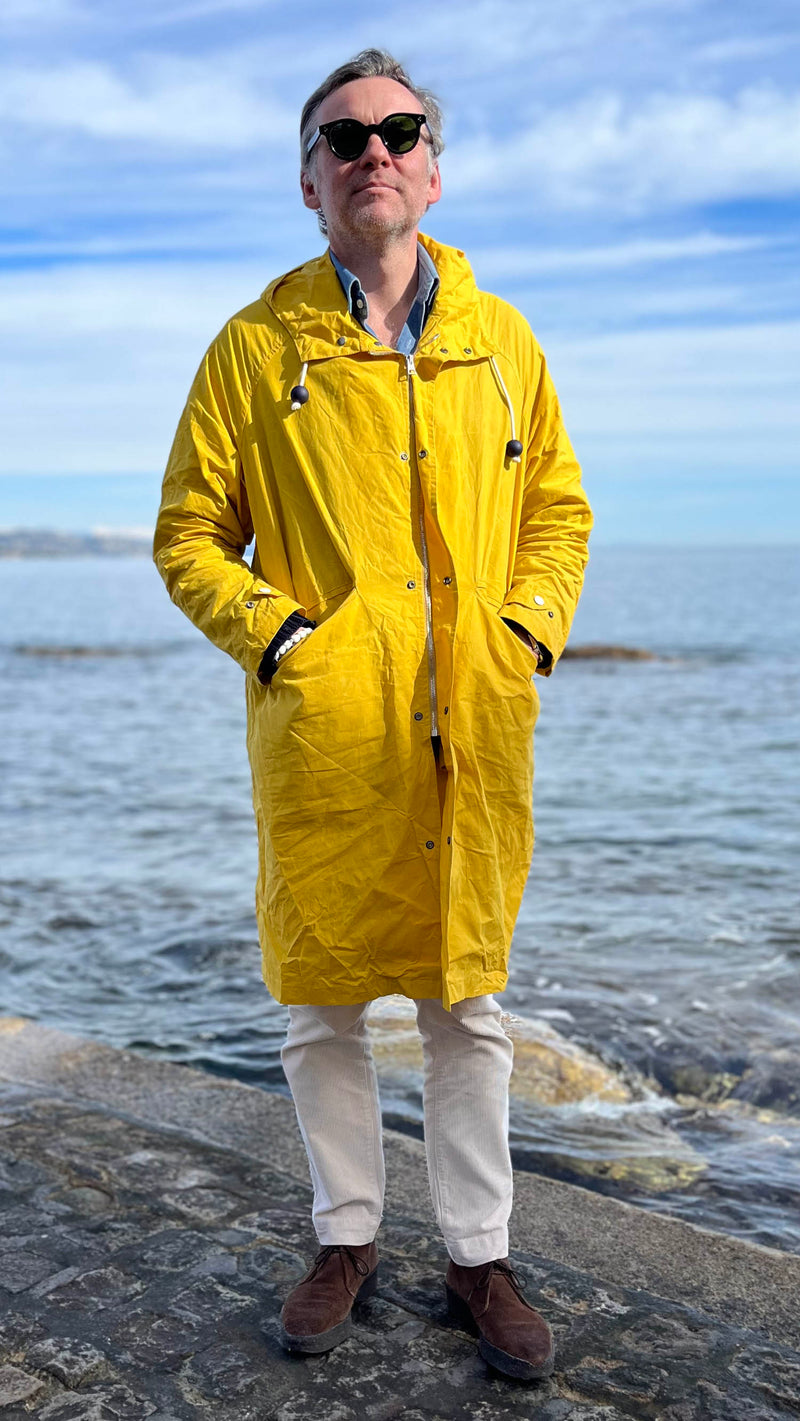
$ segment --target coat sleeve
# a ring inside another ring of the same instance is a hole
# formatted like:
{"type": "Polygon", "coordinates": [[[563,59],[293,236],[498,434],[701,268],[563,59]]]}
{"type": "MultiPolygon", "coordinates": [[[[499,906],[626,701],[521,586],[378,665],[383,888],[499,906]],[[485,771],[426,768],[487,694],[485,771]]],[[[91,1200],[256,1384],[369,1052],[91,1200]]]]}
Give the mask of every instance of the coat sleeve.
{"type": "Polygon", "coordinates": [[[227,328],[210,347],[195,378],[175,436],[165,472],[153,546],[154,561],[176,606],[215,644],[234,658],[248,672],[256,675],[266,648],[290,613],[304,610],[292,597],[253,574],[243,555],[253,531],[239,447],[248,412],[252,384],[234,334],[227,328]]]}
{"type": "Polygon", "coordinates": [[[539,674],[550,675],[565,645],[580,593],[588,554],[587,543],[593,520],[589,504],[581,485],[581,471],[562,421],[558,399],[542,354],[536,346],[538,370],[524,438],[521,489],[519,493],[519,529],[507,595],[500,612],[519,622],[553,657],[539,666],[539,674]]]}

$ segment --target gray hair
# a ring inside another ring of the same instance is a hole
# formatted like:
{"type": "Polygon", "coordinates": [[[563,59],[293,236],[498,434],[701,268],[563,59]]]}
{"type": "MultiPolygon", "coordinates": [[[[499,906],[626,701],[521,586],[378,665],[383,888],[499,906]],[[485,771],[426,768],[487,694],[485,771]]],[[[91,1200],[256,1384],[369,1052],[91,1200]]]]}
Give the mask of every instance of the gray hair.
{"type": "MultiPolygon", "coordinates": [[[[370,47],[362,51],[330,73],[315,90],[303,106],[300,125],[301,173],[313,170],[316,149],[309,155],[308,144],[314,130],[316,112],[328,95],[344,85],[356,79],[378,77],[389,78],[405,86],[420,103],[426,115],[430,139],[426,146],[429,168],[432,168],[445,146],[442,134],[443,122],[442,110],[436,97],[431,91],[414,84],[401,64],[387,51],[370,47]]],[[[321,232],[327,235],[327,226],[323,212],[317,211],[317,217],[321,232]]]]}

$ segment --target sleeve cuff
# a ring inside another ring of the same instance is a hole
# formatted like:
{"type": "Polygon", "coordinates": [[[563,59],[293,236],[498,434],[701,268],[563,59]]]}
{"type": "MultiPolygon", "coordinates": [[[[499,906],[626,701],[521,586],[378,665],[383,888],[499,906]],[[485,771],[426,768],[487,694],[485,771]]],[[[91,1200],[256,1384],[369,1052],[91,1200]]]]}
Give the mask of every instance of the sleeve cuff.
{"type": "Polygon", "coordinates": [[[257,674],[257,679],[263,684],[268,684],[275,670],[276,664],[275,654],[280,645],[297,630],[301,627],[316,628],[316,622],[307,618],[300,611],[295,611],[284,621],[268,645],[262,657],[257,674]]]}
{"type": "Polygon", "coordinates": [[[534,643],[542,655],[538,662],[537,669],[543,671],[552,665],[552,655],[548,648],[521,623],[504,615],[501,619],[517,632],[522,632],[529,643],[534,643]]]}

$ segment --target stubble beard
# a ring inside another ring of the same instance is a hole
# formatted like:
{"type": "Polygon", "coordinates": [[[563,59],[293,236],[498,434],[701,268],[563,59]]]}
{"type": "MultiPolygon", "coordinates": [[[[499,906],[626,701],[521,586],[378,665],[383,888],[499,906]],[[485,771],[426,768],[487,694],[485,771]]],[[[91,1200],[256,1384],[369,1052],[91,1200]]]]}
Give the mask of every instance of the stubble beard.
{"type": "Polygon", "coordinates": [[[407,238],[411,232],[415,232],[424,213],[417,216],[409,212],[404,212],[394,217],[389,217],[369,206],[347,209],[340,224],[343,230],[349,238],[357,240],[370,249],[383,248],[407,238]]]}

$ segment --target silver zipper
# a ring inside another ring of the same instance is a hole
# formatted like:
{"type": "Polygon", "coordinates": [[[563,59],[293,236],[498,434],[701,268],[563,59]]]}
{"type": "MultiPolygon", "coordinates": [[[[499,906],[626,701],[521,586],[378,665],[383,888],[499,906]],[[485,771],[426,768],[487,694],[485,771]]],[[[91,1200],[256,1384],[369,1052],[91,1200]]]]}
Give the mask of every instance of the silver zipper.
{"type": "Polygon", "coordinates": [[[431,722],[431,735],[439,735],[437,708],[435,670],[435,655],[432,625],[432,610],[430,586],[430,571],[424,519],[424,500],[422,484],[417,458],[412,375],[416,373],[413,354],[404,356],[406,361],[409,402],[410,432],[413,464],[417,475],[419,494],[419,520],[424,578],[424,587],[426,622],[426,634],[431,722]]]}

